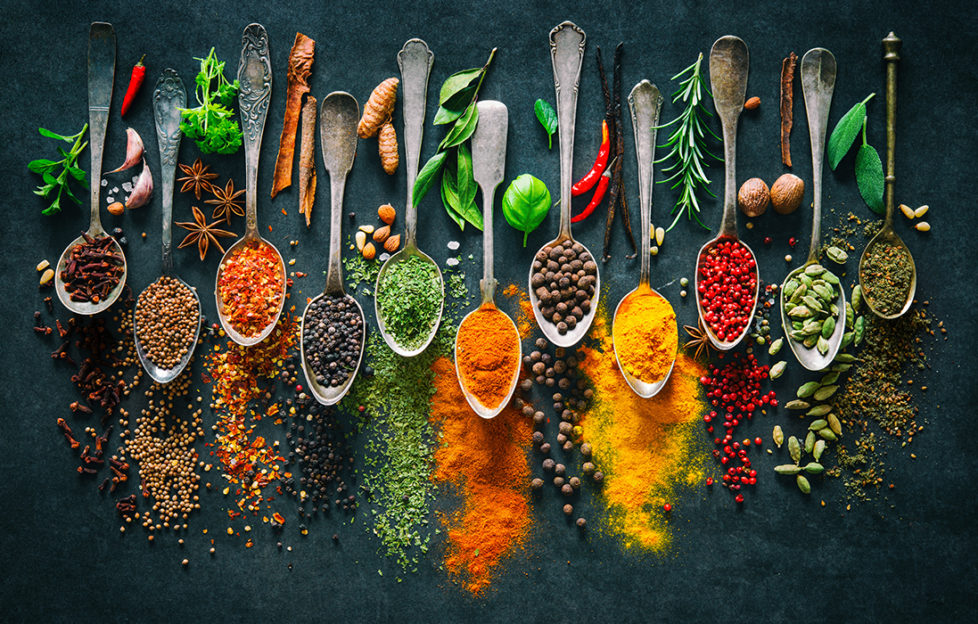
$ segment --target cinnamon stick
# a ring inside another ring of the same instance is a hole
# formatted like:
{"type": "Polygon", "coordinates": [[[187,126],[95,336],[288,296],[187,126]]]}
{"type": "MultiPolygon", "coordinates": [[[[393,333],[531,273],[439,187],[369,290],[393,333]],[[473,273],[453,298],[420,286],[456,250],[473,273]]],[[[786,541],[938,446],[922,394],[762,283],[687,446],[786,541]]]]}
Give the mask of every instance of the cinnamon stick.
{"type": "Polygon", "coordinates": [[[299,161],[299,212],[305,216],[305,222],[308,229],[311,222],[311,214],[315,198],[316,186],[315,145],[315,131],[317,107],[317,99],[311,95],[306,98],[301,110],[301,141],[299,161]]]}
{"type": "Polygon", "coordinates": [[[782,61],[780,103],[781,127],[780,144],[783,164],[788,167],[792,166],[789,140],[793,122],[793,83],[797,60],[796,54],[792,52],[782,61]]]}
{"type": "Polygon", "coordinates": [[[287,96],[284,120],[275,167],[271,197],[275,197],[277,193],[291,185],[296,136],[303,96],[310,91],[308,80],[314,59],[315,41],[301,33],[297,33],[288,61],[287,96]]]}

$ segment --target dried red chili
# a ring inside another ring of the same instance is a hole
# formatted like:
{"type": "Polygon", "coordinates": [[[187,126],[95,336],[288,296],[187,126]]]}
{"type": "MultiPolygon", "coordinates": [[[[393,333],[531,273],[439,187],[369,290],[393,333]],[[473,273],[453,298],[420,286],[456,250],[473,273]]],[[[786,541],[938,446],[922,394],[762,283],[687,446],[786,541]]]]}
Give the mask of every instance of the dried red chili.
{"type": "Polygon", "coordinates": [[[246,338],[258,335],[273,321],[280,307],[284,293],[279,255],[270,245],[260,242],[249,242],[229,257],[222,265],[218,288],[223,313],[233,329],[246,338]]]}
{"type": "Polygon", "coordinates": [[[606,167],[604,171],[600,176],[600,180],[590,202],[582,212],[571,219],[572,223],[576,223],[585,219],[594,212],[603,199],[610,183],[615,163],[614,160],[610,167],[606,167]]]}
{"type": "Polygon", "coordinates": [[[610,151],[610,139],[609,128],[606,120],[602,120],[602,142],[598,154],[590,171],[575,184],[572,187],[572,196],[578,196],[590,190],[601,177],[605,171],[610,151]]]}

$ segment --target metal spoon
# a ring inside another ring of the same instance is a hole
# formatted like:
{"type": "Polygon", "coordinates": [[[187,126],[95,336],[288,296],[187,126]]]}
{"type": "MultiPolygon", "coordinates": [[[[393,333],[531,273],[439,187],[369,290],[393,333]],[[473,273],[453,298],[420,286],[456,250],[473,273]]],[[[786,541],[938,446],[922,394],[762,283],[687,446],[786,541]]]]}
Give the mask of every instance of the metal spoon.
{"type": "MultiPolygon", "coordinates": [[[[484,276],[480,283],[482,298],[481,305],[466,316],[459,326],[459,332],[475,311],[489,306],[495,309],[494,294],[498,282],[494,279],[493,228],[493,214],[494,192],[503,179],[504,175],[508,126],[508,110],[501,101],[482,101],[477,104],[479,120],[472,138],[472,160],[473,174],[483,193],[483,216],[484,276]]],[[[518,331],[511,318],[498,309],[509,321],[520,349],[512,371],[501,370],[493,371],[497,376],[510,378],[509,389],[504,399],[497,405],[483,405],[465,386],[464,380],[458,368],[459,357],[457,335],[456,340],[456,371],[463,394],[474,411],[483,418],[493,418],[508,404],[518,383],[522,353],[522,346],[518,331]]]]}
{"type": "Polygon", "coordinates": [[[61,276],[66,267],[72,248],[85,242],[85,236],[80,236],[67,245],[59,259],[55,273],[55,290],[60,301],[72,312],[84,315],[92,315],[108,309],[118,298],[124,289],[127,276],[127,267],[123,250],[117,241],[104,230],[100,220],[100,195],[103,151],[109,115],[113,87],[116,51],[116,38],[112,24],[97,22],[91,23],[88,53],[88,64],[89,132],[91,159],[91,184],[90,192],[91,212],[90,225],[86,233],[90,237],[111,237],[114,250],[123,261],[123,272],[117,285],[106,297],[97,303],[73,301],[66,289],[61,276]]]}
{"type": "MultiPolygon", "coordinates": [[[[749,253],[757,270],[756,256],[746,243],[739,241],[737,229],[736,142],[738,120],[744,106],[749,65],[749,56],[747,46],[739,37],[725,35],[716,41],[711,50],[709,67],[714,103],[722,125],[724,149],[725,173],[725,190],[723,214],[720,231],[717,237],[703,245],[698,253],[694,284],[699,318],[709,340],[718,350],[725,351],[735,348],[750,331],[750,321],[735,339],[726,341],[718,339],[703,317],[703,310],[698,289],[701,264],[706,253],[720,242],[731,240],[738,241],[749,253]]],[[[748,313],[752,315],[757,302],[760,277],[758,271],[752,305],[748,313]]]]}
{"type": "Polygon", "coordinates": [[[346,178],[352,168],[355,159],[357,143],[357,125],[360,114],[357,100],[348,92],[332,92],[323,100],[320,113],[320,140],[325,167],[330,176],[331,192],[331,224],[328,269],[324,292],[308,303],[303,314],[300,347],[302,366],[310,391],[319,402],[325,405],[332,405],[340,401],[350,389],[359,369],[363,354],[365,341],[363,333],[365,329],[364,313],[356,299],[346,294],[343,285],[341,258],[342,243],[341,239],[343,202],[346,178]],[[314,304],[325,296],[343,298],[348,305],[354,305],[361,319],[361,331],[360,350],[356,365],[342,385],[336,387],[324,386],[317,382],[316,375],[307,361],[304,350],[307,314],[314,304]]]}
{"type": "Polygon", "coordinates": [[[887,109],[887,153],[885,185],[886,216],[884,226],[869,242],[860,258],[859,269],[859,281],[862,286],[862,270],[870,249],[877,243],[887,243],[902,248],[910,259],[911,272],[911,284],[904,304],[898,312],[887,315],[874,308],[869,298],[863,297],[870,310],[879,317],[885,319],[894,319],[903,315],[909,308],[915,296],[917,281],[916,269],[911,252],[904,242],[893,229],[893,218],[895,203],[894,191],[895,179],[895,139],[897,84],[897,62],[902,41],[892,31],[883,39],[884,59],[887,63],[886,103],[887,109]]]}
{"type": "Polygon", "coordinates": [[[246,178],[246,230],[244,236],[228,249],[222,258],[217,273],[215,285],[215,295],[220,323],[229,337],[238,344],[248,347],[261,342],[273,331],[280,317],[285,299],[286,276],[285,265],[277,248],[258,233],[257,220],[257,176],[261,142],[271,93],[272,74],[267,32],[262,25],[254,23],[245,28],[242,37],[242,50],[237,77],[240,83],[239,98],[240,117],[243,125],[246,178]],[[225,263],[243,247],[254,242],[268,246],[275,252],[280,270],[280,296],[274,316],[262,331],[251,337],[243,336],[233,328],[224,313],[219,290],[217,289],[225,263]]]}
{"type": "MultiPolygon", "coordinates": [[[[633,88],[628,97],[635,140],[639,179],[641,226],[641,238],[645,247],[641,252],[641,272],[638,286],[621,300],[616,308],[612,327],[617,321],[619,312],[625,300],[633,296],[651,294],[666,300],[650,285],[650,255],[647,242],[650,240],[654,149],[660,112],[663,100],[657,87],[647,80],[642,80],[633,88]]],[[[619,369],[629,386],[642,398],[652,397],[664,387],[672,371],[675,361],[675,353],[673,353],[669,369],[661,379],[651,382],[641,380],[628,373],[622,363],[615,344],[615,353],[619,369]]],[[[676,326],[677,341],[678,345],[678,326],[676,326]]]]}
{"type": "Polygon", "coordinates": [[[404,137],[407,185],[406,218],[406,242],[403,248],[388,259],[379,271],[375,291],[375,311],[379,329],[387,345],[396,353],[405,357],[413,357],[424,351],[434,338],[441,320],[444,304],[444,283],[441,272],[434,260],[416,246],[417,209],[413,204],[413,189],[418,171],[425,113],[428,80],[434,56],[425,42],[419,39],[408,40],[396,56],[401,74],[401,85],[403,96],[404,137]],[[394,264],[405,261],[412,257],[417,257],[433,267],[436,273],[441,299],[438,317],[429,329],[428,337],[419,347],[412,349],[403,348],[387,331],[384,318],[377,303],[382,284],[387,273],[394,264]]]}
{"type": "MultiPolygon", "coordinates": [[[[785,311],[784,289],[789,280],[805,271],[806,267],[816,263],[820,237],[823,159],[827,123],[837,72],[836,58],[827,49],[815,48],[805,54],[801,62],[801,78],[807,114],[812,154],[813,170],[813,230],[807,262],[787,275],[781,287],[781,314],[783,330],[786,336],[793,326],[785,311]]],[[[840,296],[837,304],[839,312],[833,334],[828,338],[829,348],[823,356],[816,348],[808,348],[794,340],[787,338],[790,348],[803,367],[812,371],[820,371],[829,366],[837,354],[845,331],[845,290],[839,286],[840,296]]]]}
{"type": "MultiPolygon", "coordinates": [[[[585,32],[572,22],[566,21],[552,29],[549,36],[556,93],[560,150],[560,173],[561,189],[560,226],[557,237],[543,246],[534,256],[547,247],[566,242],[577,243],[573,238],[571,228],[571,215],[573,152],[576,118],[577,97],[586,40],[585,32]]],[[[575,326],[564,334],[560,334],[555,325],[541,314],[539,300],[532,285],[533,269],[531,264],[528,281],[529,300],[537,323],[548,340],[559,347],[570,347],[579,342],[588,331],[593,321],[600,298],[600,272],[596,270],[594,291],[589,312],[575,326]]],[[[585,247],[583,248],[594,260],[595,256],[585,247]]]]}
{"type": "Polygon", "coordinates": [[[197,322],[192,342],[186,353],[174,367],[167,369],[159,367],[149,359],[137,332],[134,312],[133,332],[137,356],[148,375],[158,383],[165,384],[176,378],[185,368],[191,359],[199,338],[200,326],[200,301],[195,289],[174,274],[171,250],[171,230],[174,184],[178,153],[181,140],[180,122],[181,118],[180,109],[186,108],[187,95],[183,84],[176,70],[167,68],[157,82],[153,95],[153,106],[157,137],[160,153],[162,192],[162,275],[171,277],[179,282],[193,294],[196,306],[197,322]]]}

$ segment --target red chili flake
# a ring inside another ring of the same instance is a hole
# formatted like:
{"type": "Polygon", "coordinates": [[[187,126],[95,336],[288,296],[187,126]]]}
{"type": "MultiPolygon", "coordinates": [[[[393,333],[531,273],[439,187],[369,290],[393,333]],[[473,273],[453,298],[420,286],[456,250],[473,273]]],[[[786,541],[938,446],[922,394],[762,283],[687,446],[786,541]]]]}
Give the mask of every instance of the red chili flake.
{"type": "Polygon", "coordinates": [[[273,319],[280,306],[284,294],[281,281],[281,269],[277,253],[270,245],[256,242],[244,246],[225,261],[222,267],[218,287],[223,313],[235,331],[247,338],[260,334],[273,319]]]}

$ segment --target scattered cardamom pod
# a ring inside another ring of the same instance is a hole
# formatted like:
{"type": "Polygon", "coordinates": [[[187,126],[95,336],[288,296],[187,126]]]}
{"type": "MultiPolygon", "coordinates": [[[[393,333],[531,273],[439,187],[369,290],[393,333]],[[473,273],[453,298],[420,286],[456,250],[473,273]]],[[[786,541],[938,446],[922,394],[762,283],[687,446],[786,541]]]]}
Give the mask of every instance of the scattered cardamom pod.
{"type": "Polygon", "coordinates": [[[777,447],[780,449],[784,441],[784,434],[782,429],[779,425],[775,425],[772,432],[772,438],[777,447]]]}
{"type": "Polygon", "coordinates": [[[783,346],[784,340],[783,338],[779,338],[772,342],[768,349],[768,354],[772,356],[777,355],[783,346]]]}
{"type": "Polygon", "coordinates": [[[843,264],[848,260],[848,255],[845,251],[838,247],[834,246],[830,246],[830,247],[826,249],[826,255],[829,259],[838,264],[843,264]]]}
{"type": "Polygon", "coordinates": [[[787,362],[782,360],[773,365],[770,370],[769,375],[771,379],[776,379],[782,376],[785,370],[787,362]]]}
{"type": "Polygon", "coordinates": [[[809,426],[809,430],[813,432],[818,431],[828,426],[827,420],[823,419],[818,419],[811,422],[809,426]]]}
{"type": "Polygon", "coordinates": [[[834,358],[833,362],[848,363],[852,363],[856,361],[856,359],[854,355],[846,353],[840,353],[834,358]]]}
{"type": "Polygon", "coordinates": [[[785,408],[792,410],[804,410],[809,408],[810,404],[804,401],[799,399],[794,399],[785,404],[785,408]]]}
{"type": "Polygon", "coordinates": [[[809,474],[815,475],[823,473],[825,469],[820,463],[816,462],[809,462],[804,468],[805,472],[809,474]]]}
{"type": "Polygon", "coordinates": [[[861,301],[862,303],[862,288],[860,284],[857,284],[853,289],[852,294],[851,301],[854,312],[859,312],[861,301]]]}
{"type": "Polygon", "coordinates": [[[813,449],[815,441],[815,435],[813,432],[809,431],[805,438],[804,447],[804,452],[809,455],[813,449]]]}
{"type": "Polygon", "coordinates": [[[796,464],[800,461],[801,453],[801,448],[800,444],[798,440],[795,436],[788,437],[788,446],[789,454],[791,458],[796,464]]]}
{"type": "Polygon", "coordinates": [[[835,415],[830,413],[826,417],[827,422],[830,429],[838,436],[842,436],[842,428],[841,423],[835,415]]]}
{"type": "Polygon", "coordinates": [[[776,474],[795,476],[800,473],[802,469],[798,466],[794,464],[784,464],[773,467],[776,474]]]}
{"type": "Polygon", "coordinates": [[[819,430],[818,435],[824,439],[828,440],[833,442],[838,440],[838,437],[830,428],[826,427],[819,430]]]}
{"type": "Polygon", "coordinates": [[[832,407],[830,404],[821,404],[813,407],[806,412],[806,416],[823,417],[831,411],[832,407]]]}
{"type": "Polygon", "coordinates": [[[815,443],[812,453],[813,457],[815,461],[819,461],[826,447],[826,441],[823,439],[818,439],[815,443]]]}
{"type": "Polygon", "coordinates": [[[800,490],[805,494],[810,494],[811,490],[810,484],[808,480],[802,475],[798,474],[796,478],[796,482],[800,490]]]}
{"type": "Polygon", "coordinates": [[[865,328],[865,316],[860,316],[855,320],[854,327],[854,339],[853,344],[858,347],[861,343],[863,339],[865,328]]]}
{"type": "Polygon", "coordinates": [[[839,387],[838,385],[821,386],[812,394],[813,398],[818,401],[823,401],[835,394],[839,387]]]}
{"type": "Polygon", "coordinates": [[[831,371],[824,375],[820,381],[821,385],[830,385],[836,383],[839,377],[839,372],[831,371]]]}
{"type": "Polygon", "coordinates": [[[797,397],[802,399],[810,397],[814,395],[816,391],[820,388],[820,384],[816,381],[806,382],[806,383],[799,387],[797,391],[797,397]]]}

